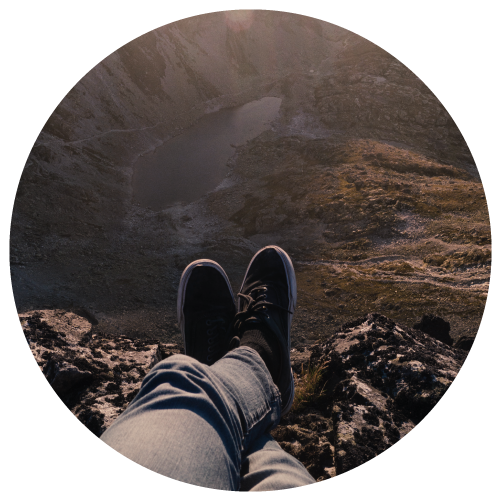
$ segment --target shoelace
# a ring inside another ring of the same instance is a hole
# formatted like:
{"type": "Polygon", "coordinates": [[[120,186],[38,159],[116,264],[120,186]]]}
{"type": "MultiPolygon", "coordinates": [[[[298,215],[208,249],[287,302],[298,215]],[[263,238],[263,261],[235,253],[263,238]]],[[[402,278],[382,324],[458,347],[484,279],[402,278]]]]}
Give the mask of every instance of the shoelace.
{"type": "Polygon", "coordinates": [[[247,295],[238,292],[237,296],[242,298],[247,301],[248,304],[246,310],[236,313],[231,327],[236,331],[238,331],[239,327],[248,319],[253,316],[256,316],[256,313],[263,313],[266,318],[270,318],[266,311],[268,307],[282,310],[290,314],[293,314],[288,309],[277,304],[267,301],[267,287],[263,286],[256,287],[247,295]]]}

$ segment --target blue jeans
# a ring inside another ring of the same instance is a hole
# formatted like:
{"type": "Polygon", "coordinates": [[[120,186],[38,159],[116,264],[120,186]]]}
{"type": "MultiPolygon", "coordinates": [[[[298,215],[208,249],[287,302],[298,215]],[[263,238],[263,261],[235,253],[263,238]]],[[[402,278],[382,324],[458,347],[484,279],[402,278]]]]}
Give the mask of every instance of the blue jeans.
{"type": "Polygon", "coordinates": [[[316,482],[302,464],[283,450],[268,432],[280,423],[280,394],[260,356],[250,347],[238,347],[211,366],[205,365],[188,356],[175,355],[157,364],[144,379],[140,391],[128,407],[100,438],[113,448],[132,460],[162,475],[195,485],[225,490],[262,491],[291,488],[316,482]]]}

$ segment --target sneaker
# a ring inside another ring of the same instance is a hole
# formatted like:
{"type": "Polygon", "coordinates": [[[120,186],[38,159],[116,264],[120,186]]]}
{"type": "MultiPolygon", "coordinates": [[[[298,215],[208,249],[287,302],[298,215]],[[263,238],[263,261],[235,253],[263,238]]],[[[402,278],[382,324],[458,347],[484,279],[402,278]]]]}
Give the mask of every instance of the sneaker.
{"type": "Polygon", "coordinates": [[[185,354],[192,357],[205,364],[211,365],[220,359],[227,351],[230,338],[229,335],[230,327],[236,311],[234,298],[228,278],[221,266],[213,261],[204,259],[195,261],[188,265],[181,276],[179,287],[177,305],[177,319],[184,339],[185,354]]]}
{"type": "Polygon", "coordinates": [[[280,391],[282,402],[282,415],[286,414],[291,408],[294,397],[294,380],[290,360],[291,338],[290,334],[292,319],[296,304],[297,295],[295,274],[291,260],[285,251],[276,246],[269,246],[260,250],[252,259],[247,269],[238,297],[238,311],[235,317],[234,328],[240,338],[245,331],[259,329],[264,336],[271,335],[271,340],[274,345],[279,346],[279,351],[275,358],[279,364],[275,383],[280,391]]]}

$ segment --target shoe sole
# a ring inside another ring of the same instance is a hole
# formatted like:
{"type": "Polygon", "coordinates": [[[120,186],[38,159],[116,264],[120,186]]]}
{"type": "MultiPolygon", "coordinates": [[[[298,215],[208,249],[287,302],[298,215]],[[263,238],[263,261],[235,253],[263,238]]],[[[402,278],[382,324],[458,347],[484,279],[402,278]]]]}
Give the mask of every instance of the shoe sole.
{"type": "MultiPolygon", "coordinates": [[[[293,314],[288,314],[288,350],[289,356],[291,349],[291,324],[296,306],[297,298],[297,289],[295,273],[291,259],[285,251],[277,246],[271,245],[263,248],[254,255],[248,266],[240,290],[240,294],[246,280],[248,272],[255,258],[263,251],[267,249],[273,249],[277,252],[281,259],[285,268],[289,293],[289,310],[293,314]]],[[[295,392],[295,387],[292,367],[290,365],[290,376],[291,388],[289,400],[284,404],[281,412],[282,416],[286,415],[289,411],[293,403],[295,392]]],[[[237,310],[240,311],[240,298],[238,298],[237,310]]]]}
{"type": "Polygon", "coordinates": [[[181,276],[178,293],[177,302],[177,317],[179,326],[182,334],[184,346],[186,345],[185,332],[185,322],[183,309],[187,284],[194,268],[200,265],[214,268],[219,271],[225,280],[231,295],[234,304],[235,301],[231,285],[227,276],[224,270],[217,262],[207,259],[200,259],[193,262],[186,267],[181,276]]]}

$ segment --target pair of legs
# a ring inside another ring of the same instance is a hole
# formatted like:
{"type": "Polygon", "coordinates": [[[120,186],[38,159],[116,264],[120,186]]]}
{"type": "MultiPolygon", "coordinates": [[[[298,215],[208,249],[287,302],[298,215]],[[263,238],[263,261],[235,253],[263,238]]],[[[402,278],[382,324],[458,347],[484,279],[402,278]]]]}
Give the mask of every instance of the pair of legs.
{"type": "Polygon", "coordinates": [[[211,261],[196,261],[186,268],[179,287],[178,316],[184,339],[186,354],[173,356],[157,364],[145,378],[135,399],[102,436],[103,440],[119,452],[140,464],[165,476],[196,485],[226,490],[260,491],[290,488],[315,482],[301,463],[282,450],[269,433],[279,422],[281,415],[290,409],[293,399],[293,378],[290,367],[290,326],[296,299],[296,288],[293,267],[287,254],[279,247],[266,247],[256,254],[249,265],[236,304],[226,275],[219,265],[211,261]]]}

